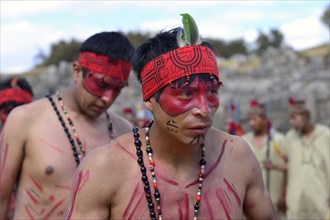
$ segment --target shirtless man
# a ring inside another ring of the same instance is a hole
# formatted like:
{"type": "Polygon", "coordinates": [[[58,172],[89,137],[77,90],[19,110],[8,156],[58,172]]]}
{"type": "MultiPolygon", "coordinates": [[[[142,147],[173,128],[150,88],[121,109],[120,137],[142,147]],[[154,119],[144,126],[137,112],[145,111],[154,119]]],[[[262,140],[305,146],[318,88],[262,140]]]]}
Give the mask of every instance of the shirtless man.
{"type": "Polygon", "coordinates": [[[239,137],[231,135],[211,127],[214,115],[219,106],[219,88],[221,84],[215,56],[212,50],[203,44],[178,47],[177,36],[182,29],[178,28],[157,35],[140,46],[133,58],[133,68],[142,84],[143,98],[146,106],[153,114],[154,122],[148,124],[145,129],[134,128],[132,133],[121,136],[107,146],[99,148],[88,155],[76,173],[71,206],[65,219],[225,219],[243,219],[243,212],[252,219],[275,219],[275,213],[269,196],[263,184],[260,167],[248,144],[239,137]]]}
{"type": "Polygon", "coordinates": [[[15,108],[10,114],[1,135],[0,145],[1,149],[0,184],[0,219],[4,219],[7,211],[10,199],[10,194],[17,182],[15,213],[13,219],[63,219],[68,206],[71,192],[70,190],[76,168],[84,156],[94,148],[108,143],[114,138],[120,135],[131,131],[132,125],[125,119],[107,110],[113,103],[127,82],[131,67],[131,59],[134,53],[134,48],[125,36],[116,32],[103,32],[94,35],[87,39],[80,47],[79,61],[73,63],[73,81],[66,89],[57,93],[24,106],[15,108]]]}

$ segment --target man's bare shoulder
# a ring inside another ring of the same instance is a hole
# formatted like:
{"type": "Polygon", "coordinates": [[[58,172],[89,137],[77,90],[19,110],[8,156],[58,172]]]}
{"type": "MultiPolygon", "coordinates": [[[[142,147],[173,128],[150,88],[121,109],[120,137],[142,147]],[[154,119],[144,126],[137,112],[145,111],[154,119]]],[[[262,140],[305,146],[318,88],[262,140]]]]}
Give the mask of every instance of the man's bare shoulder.
{"type": "Polygon", "coordinates": [[[228,133],[223,131],[216,128],[211,128],[208,134],[212,139],[217,140],[218,144],[219,143],[225,144],[234,148],[235,148],[235,151],[238,155],[248,153],[246,152],[250,150],[248,143],[241,137],[234,135],[232,135],[228,133]]]}
{"type": "MultiPolygon", "coordinates": [[[[45,99],[41,99],[36,101],[35,101],[28,104],[21,105],[16,107],[12,110],[8,116],[6,123],[7,124],[13,124],[18,123],[22,127],[23,124],[29,123],[29,126],[33,126],[33,125],[36,121],[41,119],[44,114],[45,116],[45,109],[47,105],[47,100],[45,99]]],[[[49,104],[48,108],[51,105],[49,104]]]]}

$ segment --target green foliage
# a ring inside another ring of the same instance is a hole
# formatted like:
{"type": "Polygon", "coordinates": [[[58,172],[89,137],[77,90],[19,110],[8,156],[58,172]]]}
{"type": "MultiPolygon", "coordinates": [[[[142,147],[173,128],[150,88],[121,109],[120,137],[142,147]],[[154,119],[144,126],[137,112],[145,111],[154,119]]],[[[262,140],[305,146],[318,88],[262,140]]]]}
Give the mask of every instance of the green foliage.
{"type": "Polygon", "coordinates": [[[322,16],[321,15],[321,20],[328,28],[330,31],[330,4],[324,12],[322,16]]]}
{"type": "Polygon", "coordinates": [[[146,34],[130,32],[126,34],[126,35],[135,48],[136,48],[143,43],[149,38],[150,38],[150,34],[146,33],[146,34]]]}
{"type": "Polygon", "coordinates": [[[81,44],[82,43],[74,39],[70,40],[72,41],[67,42],[63,40],[61,40],[58,42],[51,45],[51,48],[49,56],[45,55],[41,50],[39,53],[36,57],[40,60],[40,66],[46,66],[54,64],[57,65],[62,61],[67,61],[71,62],[77,60],[78,58],[79,52],[79,48],[81,44]]]}
{"type": "Polygon", "coordinates": [[[277,29],[271,29],[270,33],[268,35],[262,32],[259,32],[259,35],[257,39],[256,40],[256,46],[257,44],[256,52],[257,54],[261,54],[265,52],[267,49],[267,48],[271,46],[275,48],[279,48],[281,46],[284,39],[284,37],[282,33],[277,29]]]}
{"type": "Polygon", "coordinates": [[[228,58],[236,54],[246,54],[248,53],[246,45],[243,39],[239,39],[227,42],[223,41],[225,40],[215,39],[206,39],[204,40],[210,42],[219,50],[214,53],[218,56],[225,58],[228,58]]]}

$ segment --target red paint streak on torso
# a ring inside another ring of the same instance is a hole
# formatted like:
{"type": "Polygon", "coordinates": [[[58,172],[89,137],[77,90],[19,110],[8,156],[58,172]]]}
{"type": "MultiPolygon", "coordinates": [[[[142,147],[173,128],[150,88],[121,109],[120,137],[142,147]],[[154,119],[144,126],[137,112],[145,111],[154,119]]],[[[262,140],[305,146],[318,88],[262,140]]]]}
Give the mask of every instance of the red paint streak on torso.
{"type": "Polygon", "coordinates": [[[71,191],[71,187],[70,186],[60,185],[56,184],[55,187],[56,187],[69,190],[70,191],[71,191]]]}
{"type": "Polygon", "coordinates": [[[34,218],[31,212],[30,211],[28,206],[26,205],[25,204],[25,209],[28,215],[30,220],[34,220],[34,218]]]}
{"type": "Polygon", "coordinates": [[[39,140],[42,142],[53,149],[63,154],[64,152],[64,150],[59,147],[53,145],[49,143],[42,139],[39,140]]]}
{"type": "Polygon", "coordinates": [[[179,212],[180,220],[188,220],[189,218],[189,198],[187,193],[183,193],[182,198],[179,203],[178,212],[179,212]]]}
{"type": "Polygon", "coordinates": [[[120,144],[118,143],[116,143],[115,146],[117,146],[124,151],[129,155],[135,160],[137,159],[137,157],[131,153],[120,144]]]}
{"type": "Polygon", "coordinates": [[[28,189],[25,189],[28,196],[32,201],[35,205],[39,204],[39,201],[36,199],[38,198],[36,198],[30,193],[28,189]]]}
{"type": "Polygon", "coordinates": [[[43,187],[30,175],[32,174],[28,174],[30,178],[37,188],[42,192],[43,192],[43,187]]]}
{"type": "MultiPolygon", "coordinates": [[[[217,168],[221,161],[223,154],[224,153],[227,140],[225,140],[222,146],[221,152],[219,156],[213,165],[207,170],[206,171],[204,177],[205,180],[210,173],[211,173],[217,168]]],[[[198,182],[198,180],[196,180],[192,182],[185,186],[185,188],[188,188],[192,186],[197,184],[198,182]]]]}
{"type": "Polygon", "coordinates": [[[50,211],[44,218],[46,220],[50,217],[53,212],[62,204],[65,199],[63,199],[57,203],[50,211]]]}

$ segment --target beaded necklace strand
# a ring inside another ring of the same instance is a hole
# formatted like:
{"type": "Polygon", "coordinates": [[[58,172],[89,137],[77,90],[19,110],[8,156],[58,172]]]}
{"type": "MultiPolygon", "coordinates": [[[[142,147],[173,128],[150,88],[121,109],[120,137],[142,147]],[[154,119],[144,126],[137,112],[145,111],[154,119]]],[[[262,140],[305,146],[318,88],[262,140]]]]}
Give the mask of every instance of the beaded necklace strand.
{"type": "MultiPolygon", "coordinates": [[[[51,95],[47,94],[46,96],[51,103],[52,106],[70,142],[74,157],[77,164],[78,167],[80,163],[80,162],[86,154],[84,148],[83,150],[82,144],[76,131],[76,129],[73,123],[73,122],[68,114],[67,109],[64,105],[63,100],[58,91],[57,90],[56,94],[62,110],[71,127],[75,139],[77,143],[79,148],[79,152],[74,140],[71,135],[69,130],[66,125],[63,118],[60,113],[51,95]]],[[[108,129],[110,138],[113,139],[113,128],[112,123],[110,119],[110,117],[107,111],[105,111],[107,119],[109,123],[108,129]]]]}
{"type": "MultiPolygon", "coordinates": [[[[151,194],[150,185],[148,179],[146,168],[144,164],[143,157],[143,153],[141,149],[142,144],[139,138],[138,128],[134,126],[133,131],[134,143],[136,147],[136,153],[138,157],[137,161],[140,166],[142,176],[142,180],[145,185],[144,188],[146,195],[147,200],[150,213],[151,220],[156,220],[156,216],[155,209],[151,194]]],[[[161,196],[158,188],[156,175],[154,170],[155,166],[155,163],[152,156],[153,152],[150,143],[150,139],[149,132],[153,122],[152,120],[146,127],[146,152],[148,156],[149,160],[150,170],[152,178],[152,186],[154,189],[154,197],[156,201],[157,211],[159,220],[162,220],[161,203],[161,196]]],[[[201,146],[201,158],[199,163],[201,167],[198,177],[198,188],[196,197],[196,201],[194,205],[194,220],[197,220],[199,211],[202,192],[202,185],[204,177],[205,165],[206,164],[205,149],[204,142],[201,146]]]]}

